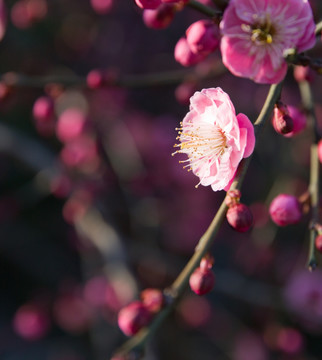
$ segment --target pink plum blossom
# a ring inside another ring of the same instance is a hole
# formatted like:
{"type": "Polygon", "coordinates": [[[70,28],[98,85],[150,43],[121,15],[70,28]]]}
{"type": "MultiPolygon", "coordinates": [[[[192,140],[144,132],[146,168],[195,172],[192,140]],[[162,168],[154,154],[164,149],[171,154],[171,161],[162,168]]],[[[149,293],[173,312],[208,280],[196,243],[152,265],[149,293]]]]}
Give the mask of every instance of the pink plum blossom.
{"type": "Polygon", "coordinates": [[[174,153],[183,153],[188,155],[188,159],[183,161],[189,163],[184,167],[188,167],[196,175],[200,178],[199,184],[206,186],[210,185],[214,191],[221,190],[227,187],[233,178],[237,169],[239,162],[244,158],[250,156],[253,151],[255,144],[254,128],[247,116],[243,114],[236,115],[234,107],[228,95],[220,88],[209,88],[195,93],[190,100],[190,110],[181,123],[178,139],[181,143],[174,146],[181,148],[174,153]]]}
{"type": "Polygon", "coordinates": [[[307,0],[287,0],[283,1],[271,0],[231,0],[223,15],[223,19],[220,25],[222,33],[221,49],[224,65],[235,75],[250,78],[259,83],[277,83],[283,79],[287,71],[287,64],[283,57],[287,49],[296,48],[298,52],[302,52],[313,47],[315,43],[315,26],[311,8],[307,0]]]}

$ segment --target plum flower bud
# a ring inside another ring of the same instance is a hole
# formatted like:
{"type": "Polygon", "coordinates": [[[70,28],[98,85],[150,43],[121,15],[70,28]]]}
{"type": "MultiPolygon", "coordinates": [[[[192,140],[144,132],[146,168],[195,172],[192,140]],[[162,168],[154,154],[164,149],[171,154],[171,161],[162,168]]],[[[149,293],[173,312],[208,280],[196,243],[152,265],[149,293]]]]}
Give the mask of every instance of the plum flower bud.
{"type": "Polygon", "coordinates": [[[46,121],[50,120],[54,113],[54,104],[51,98],[46,96],[43,96],[38,98],[35,102],[33,106],[33,110],[32,110],[34,118],[40,121],[46,121]]]}
{"type": "Polygon", "coordinates": [[[114,0],[90,0],[91,5],[93,9],[96,13],[101,14],[101,15],[109,13],[111,11],[114,4],[114,0]]]}
{"type": "Polygon", "coordinates": [[[199,266],[198,268],[194,270],[190,277],[189,282],[191,290],[197,294],[198,295],[203,295],[208,293],[213,289],[215,282],[215,276],[212,270],[210,269],[201,269],[199,266]]]}
{"type": "Polygon", "coordinates": [[[208,253],[208,254],[203,257],[200,262],[200,268],[203,272],[204,271],[208,270],[212,268],[215,260],[214,260],[213,256],[208,253]]]}
{"type": "Polygon", "coordinates": [[[274,110],[272,121],[273,126],[276,132],[283,135],[290,133],[293,129],[294,125],[293,124],[293,120],[290,116],[287,108],[284,104],[280,103],[275,105],[274,110]]]}
{"type": "Polygon", "coordinates": [[[307,119],[305,114],[301,111],[295,107],[294,107],[290,105],[288,107],[289,114],[292,119],[293,123],[293,130],[285,134],[282,134],[286,137],[292,137],[297,134],[303,131],[306,127],[307,123],[307,119]]]}
{"type": "Polygon", "coordinates": [[[228,209],[226,216],[228,222],[233,228],[234,229],[239,232],[245,232],[249,230],[252,225],[253,221],[253,217],[251,212],[249,208],[245,205],[240,203],[233,205],[228,209]]]}
{"type": "Polygon", "coordinates": [[[164,305],[165,299],[163,293],[158,289],[149,288],[144,290],[143,290],[140,295],[142,301],[145,306],[151,313],[155,313],[159,312],[164,305]]]}
{"type": "Polygon", "coordinates": [[[84,133],[85,128],[86,124],[86,118],[83,112],[75,107],[67,109],[59,116],[56,127],[56,134],[58,139],[63,142],[68,142],[77,138],[84,133]]]}
{"type": "Polygon", "coordinates": [[[270,215],[272,219],[276,224],[280,226],[284,226],[298,223],[302,217],[302,213],[301,206],[297,198],[294,196],[286,194],[280,194],[271,202],[269,210],[270,215]]]}
{"type": "Polygon", "coordinates": [[[146,26],[150,28],[157,29],[163,29],[169,26],[173,19],[176,11],[176,7],[175,5],[167,4],[163,4],[156,9],[148,9],[144,10],[143,15],[143,20],[146,26]]]}
{"type": "Polygon", "coordinates": [[[220,34],[218,26],[211,20],[200,20],[190,25],[186,32],[187,42],[192,52],[196,54],[202,54],[207,55],[214,51],[219,45],[220,34]]]}
{"type": "Polygon", "coordinates": [[[308,81],[308,82],[312,82],[314,79],[314,74],[312,70],[309,66],[295,66],[294,69],[294,77],[297,82],[308,81]]]}
{"type": "Polygon", "coordinates": [[[127,306],[121,309],[118,315],[118,324],[123,333],[128,336],[132,336],[137,333],[141,329],[149,324],[151,320],[151,313],[142,302],[138,301],[134,301],[127,306]]]}
{"type": "Polygon", "coordinates": [[[227,207],[230,207],[240,202],[241,193],[240,190],[236,189],[235,190],[231,190],[227,192],[225,200],[227,207]]]}
{"type": "Polygon", "coordinates": [[[135,0],[136,3],[140,8],[145,9],[157,9],[162,3],[162,1],[160,0],[135,0]]]}
{"type": "Polygon", "coordinates": [[[193,53],[185,37],[181,37],[183,38],[180,38],[175,47],[174,54],[175,60],[185,67],[191,66],[196,64],[203,60],[206,56],[201,53],[193,53]]]}
{"type": "Polygon", "coordinates": [[[321,253],[322,253],[322,235],[320,234],[316,236],[315,241],[315,246],[317,250],[321,253]]]}
{"type": "Polygon", "coordinates": [[[96,89],[101,88],[104,84],[105,82],[104,75],[102,72],[102,71],[94,69],[89,72],[86,78],[86,82],[88,87],[91,89],[96,89]]]}

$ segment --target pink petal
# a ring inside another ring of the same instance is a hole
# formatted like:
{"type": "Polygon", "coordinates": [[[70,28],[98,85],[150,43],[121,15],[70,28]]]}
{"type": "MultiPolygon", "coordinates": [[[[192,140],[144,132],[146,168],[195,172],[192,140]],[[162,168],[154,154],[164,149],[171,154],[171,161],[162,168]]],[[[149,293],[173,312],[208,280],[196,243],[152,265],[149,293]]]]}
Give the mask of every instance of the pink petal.
{"type": "Polygon", "coordinates": [[[256,138],[255,137],[254,131],[254,127],[250,120],[249,119],[245,114],[239,113],[237,116],[238,123],[240,128],[242,129],[243,128],[247,130],[247,136],[246,145],[243,158],[246,158],[250,156],[254,150],[256,138]]]}

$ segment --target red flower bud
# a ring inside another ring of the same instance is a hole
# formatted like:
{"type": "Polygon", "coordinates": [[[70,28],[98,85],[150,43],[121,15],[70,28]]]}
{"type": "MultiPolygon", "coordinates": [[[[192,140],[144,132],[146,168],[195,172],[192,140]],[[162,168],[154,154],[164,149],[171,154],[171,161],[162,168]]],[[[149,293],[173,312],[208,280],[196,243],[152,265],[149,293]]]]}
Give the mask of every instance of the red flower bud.
{"type": "Polygon", "coordinates": [[[190,277],[189,282],[192,291],[196,293],[198,295],[203,295],[210,292],[213,288],[215,283],[215,276],[212,270],[208,269],[202,269],[199,267],[194,271],[190,277]]]}
{"type": "Polygon", "coordinates": [[[286,194],[280,194],[272,201],[269,210],[270,215],[272,219],[277,225],[281,226],[285,226],[290,224],[294,224],[300,221],[302,216],[302,212],[300,204],[297,198],[294,196],[286,194]]]}
{"type": "Polygon", "coordinates": [[[241,192],[239,190],[235,189],[236,190],[231,190],[227,192],[225,200],[226,205],[229,207],[230,207],[240,202],[241,192]]]}
{"type": "Polygon", "coordinates": [[[150,312],[142,302],[138,301],[134,301],[127,306],[121,309],[118,315],[118,324],[123,333],[128,336],[132,336],[144,327],[150,323],[152,316],[150,312]]]}
{"type": "Polygon", "coordinates": [[[251,211],[246,205],[239,203],[230,207],[227,212],[226,217],[229,224],[237,231],[241,232],[245,232],[249,230],[252,225],[253,221],[253,217],[251,211]]]}
{"type": "Polygon", "coordinates": [[[158,289],[148,288],[141,292],[141,298],[143,303],[148,310],[153,313],[156,313],[160,311],[164,304],[164,296],[162,292],[158,289]]]}

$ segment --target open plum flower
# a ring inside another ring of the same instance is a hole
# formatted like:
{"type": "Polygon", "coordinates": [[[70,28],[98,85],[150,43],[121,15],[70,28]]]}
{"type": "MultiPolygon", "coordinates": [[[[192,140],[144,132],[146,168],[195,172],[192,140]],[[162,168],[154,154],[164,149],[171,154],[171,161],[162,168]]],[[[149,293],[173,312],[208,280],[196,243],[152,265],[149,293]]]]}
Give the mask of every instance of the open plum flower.
{"type": "Polygon", "coordinates": [[[243,158],[250,156],[254,149],[255,142],[254,127],[246,115],[239,113],[236,117],[235,109],[228,95],[220,88],[209,88],[195,93],[190,99],[190,110],[183,120],[179,129],[179,135],[177,138],[181,143],[174,146],[181,148],[174,153],[183,153],[188,155],[188,159],[180,162],[189,163],[185,166],[201,179],[199,184],[206,186],[210,185],[214,191],[225,189],[229,186],[235,175],[238,165],[243,158]]]}
{"type": "Polygon", "coordinates": [[[298,52],[302,52],[313,47],[315,43],[315,26],[310,5],[307,0],[238,0],[231,0],[224,14],[220,25],[222,34],[221,49],[223,64],[235,75],[250,78],[259,83],[277,83],[283,79],[287,71],[287,64],[283,57],[287,49],[296,48],[298,52]]]}

